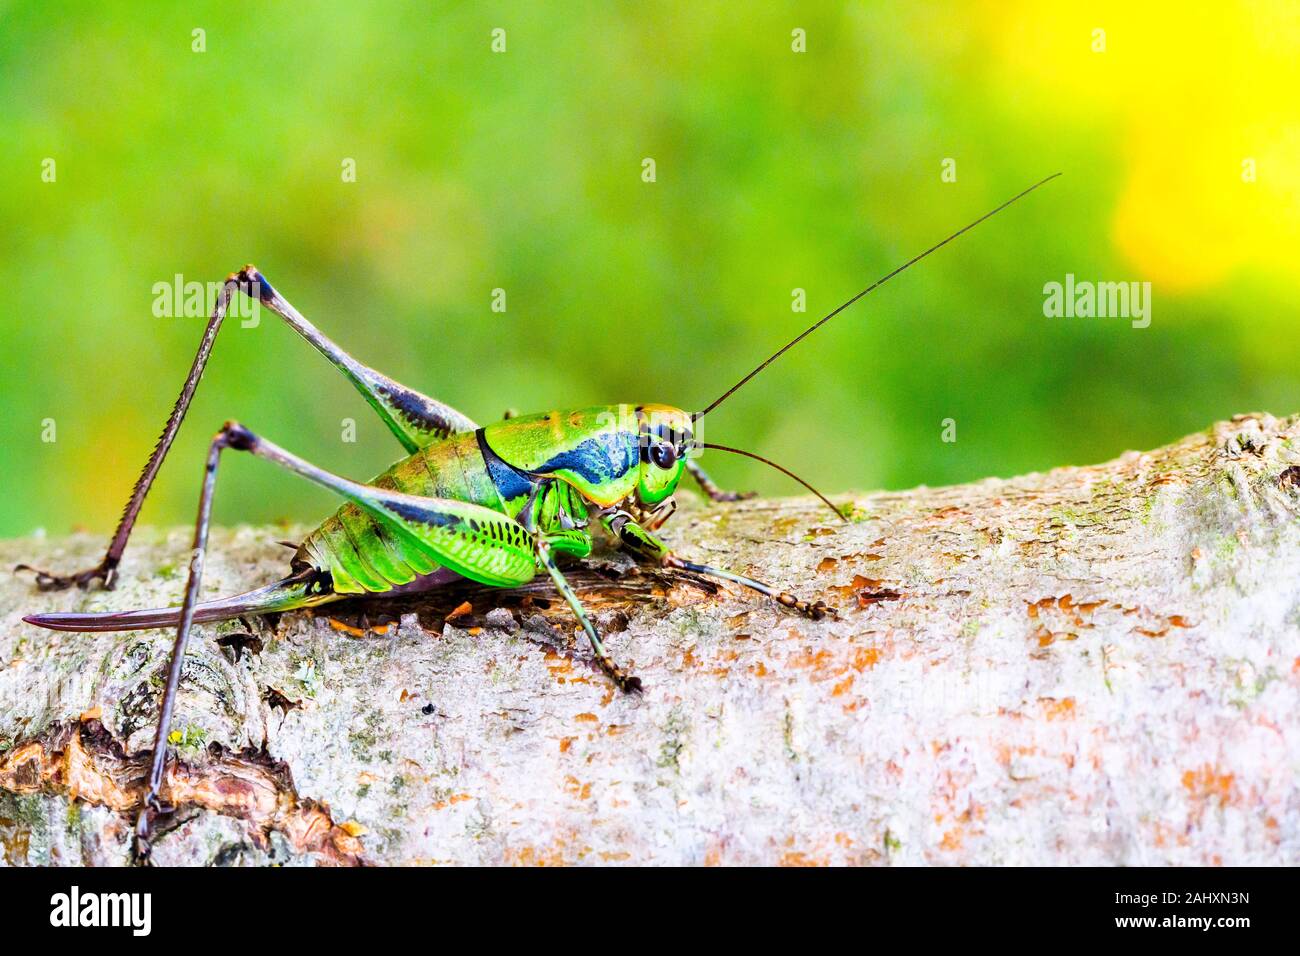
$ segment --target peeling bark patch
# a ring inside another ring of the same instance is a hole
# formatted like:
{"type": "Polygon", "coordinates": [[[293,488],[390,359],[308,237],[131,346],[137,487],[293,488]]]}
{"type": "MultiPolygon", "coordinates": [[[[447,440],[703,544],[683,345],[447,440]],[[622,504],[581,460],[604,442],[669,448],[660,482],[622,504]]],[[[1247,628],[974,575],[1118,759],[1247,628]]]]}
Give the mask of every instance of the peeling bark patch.
{"type": "Polygon", "coordinates": [[[878,561],[883,560],[883,555],[869,552],[862,552],[833,557],[829,556],[822,558],[816,567],[817,573],[829,573],[835,570],[841,563],[852,564],[864,561],[878,561]]]}
{"type": "Polygon", "coordinates": [[[455,608],[444,617],[444,623],[456,627],[462,627],[462,621],[471,617],[473,612],[473,607],[471,601],[464,601],[455,608]]]}
{"type": "Polygon", "coordinates": [[[231,649],[236,663],[240,662],[245,652],[254,655],[260,654],[264,647],[263,641],[251,633],[239,632],[217,638],[216,643],[220,646],[231,649]]]}
{"type": "MultiPolygon", "coordinates": [[[[363,848],[359,839],[333,822],[325,806],[296,794],[287,766],[253,750],[234,753],[215,745],[209,749],[210,760],[198,766],[172,761],[163,784],[162,801],[178,810],[201,808],[251,822],[263,833],[277,831],[284,835],[295,852],[316,854],[321,863],[337,865],[361,865],[363,848]]],[[[0,788],[16,794],[57,794],[124,813],[138,810],[144,793],[150,754],[128,754],[98,720],[62,724],[39,737],[19,743],[0,759],[0,788]]]]}
{"type": "Polygon", "coordinates": [[[855,574],[850,584],[830,587],[829,591],[855,601],[859,609],[870,607],[881,602],[896,601],[905,596],[901,590],[886,586],[884,580],[865,577],[860,574],[855,574]]]}
{"type": "Polygon", "coordinates": [[[1099,626],[1111,627],[1124,618],[1133,619],[1127,625],[1131,634],[1152,638],[1165,637],[1173,629],[1186,629],[1196,626],[1183,614],[1162,614],[1141,605],[1126,605],[1119,602],[1099,600],[1076,602],[1070,593],[1057,597],[1049,597],[1026,603],[1026,613],[1031,622],[1035,622],[1030,637],[1037,647],[1044,648],[1063,640],[1070,641],[1077,640],[1082,632],[1093,630],[1099,626]]]}
{"type": "Polygon", "coordinates": [[[273,687],[266,687],[263,697],[269,707],[280,710],[286,716],[289,711],[302,708],[303,700],[295,700],[290,698],[277,688],[273,687]]]}
{"type": "Polygon", "coordinates": [[[896,601],[903,597],[902,592],[889,588],[876,587],[860,590],[857,594],[857,600],[859,608],[865,608],[886,601],[896,601]]]}
{"type": "Polygon", "coordinates": [[[1220,772],[1219,768],[1210,764],[1206,764],[1201,767],[1185,771],[1182,777],[1183,786],[1198,805],[1195,810],[1198,816],[1203,811],[1206,804],[1216,804],[1221,808],[1227,806],[1234,795],[1235,774],[1220,772]]]}

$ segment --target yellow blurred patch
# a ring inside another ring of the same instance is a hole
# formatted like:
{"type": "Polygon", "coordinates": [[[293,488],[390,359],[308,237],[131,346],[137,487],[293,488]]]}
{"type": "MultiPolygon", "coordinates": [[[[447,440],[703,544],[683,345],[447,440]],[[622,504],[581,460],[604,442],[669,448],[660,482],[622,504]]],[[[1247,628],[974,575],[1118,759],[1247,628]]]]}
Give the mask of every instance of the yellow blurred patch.
{"type": "Polygon", "coordinates": [[[1144,279],[1167,291],[1193,291],[1222,283],[1246,265],[1290,278],[1300,274],[1294,251],[1300,240],[1300,119],[1295,108],[1297,63],[1300,59],[1300,16],[1291,4],[1224,3],[1172,8],[1160,4],[1102,3],[1079,9],[1025,2],[988,5],[983,22],[985,37],[1000,64],[1003,82],[1023,96],[1050,97],[1064,120],[1075,117],[1083,128],[1097,128],[1099,140],[1111,144],[1124,179],[1111,214],[1113,242],[1144,279]]]}

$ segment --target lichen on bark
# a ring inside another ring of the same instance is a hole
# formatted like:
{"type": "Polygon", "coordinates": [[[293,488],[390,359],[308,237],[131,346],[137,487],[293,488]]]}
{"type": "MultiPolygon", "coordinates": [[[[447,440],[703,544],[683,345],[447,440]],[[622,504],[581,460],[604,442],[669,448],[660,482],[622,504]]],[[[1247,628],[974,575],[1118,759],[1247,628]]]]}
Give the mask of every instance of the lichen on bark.
{"type": "MultiPolygon", "coordinates": [[[[154,851],[166,863],[658,863],[1295,864],[1300,857],[1300,421],[1251,414],[1149,453],[1129,453],[1106,464],[946,488],[857,495],[855,521],[840,526],[808,498],[689,508],[666,528],[683,555],[741,570],[841,608],[840,620],[811,622],[736,589],[716,589],[603,552],[573,580],[607,633],[612,653],[646,682],[642,697],[618,695],[596,671],[564,605],[542,580],[518,592],[458,586],[425,598],[348,605],[195,629],[175,722],[180,760],[168,786],[180,809],[154,851]]],[[[21,575],[0,576],[0,858],[9,863],[124,863],[171,635],[163,631],[100,635],[54,634],[20,623],[24,612],[158,606],[179,600],[189,532],[143,530],[131,544],[117,591],[38,594],[21,575]]],[[[204,596],[246,589],[283,573],[289,529],[215,530],[204,596]]],[[[94,561],[104,541],[80,536],[0,542],[0,561],[70,568],[94,561]]]]}

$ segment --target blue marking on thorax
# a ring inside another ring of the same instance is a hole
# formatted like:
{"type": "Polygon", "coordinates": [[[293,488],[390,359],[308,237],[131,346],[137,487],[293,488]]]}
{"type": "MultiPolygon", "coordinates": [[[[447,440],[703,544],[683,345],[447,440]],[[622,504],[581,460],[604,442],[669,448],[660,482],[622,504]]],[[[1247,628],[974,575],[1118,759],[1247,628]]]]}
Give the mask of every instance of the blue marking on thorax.
{"type": "Polygon", "coordinates": [[[526,474],[515,468],[505,461],[491,449],[486,440],[483,427],[475,431],[478,446],[482,455],[490,478],[502,499],[503,504],[516,498],[529,495],[534,487],[526,474]]]}
{"type": "Polygon", "coordinates": [[[572,449],[559,453],[535,469],[538,474],[553,474],[562,470],[568,471],[594,486],[625,475],[639,463],[636,446],[622,432],[605,432],[584,440],[572,449]]]}

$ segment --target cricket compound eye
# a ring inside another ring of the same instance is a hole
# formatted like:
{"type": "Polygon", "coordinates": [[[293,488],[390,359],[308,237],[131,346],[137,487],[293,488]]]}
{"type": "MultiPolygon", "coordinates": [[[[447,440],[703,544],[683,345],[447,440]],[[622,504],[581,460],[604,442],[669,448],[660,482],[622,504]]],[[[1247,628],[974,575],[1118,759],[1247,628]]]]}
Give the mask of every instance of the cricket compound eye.
{"type": "Polygon", "coordinates": [[[677,460],[677,453],[675,447],[666,443],[657,443],[650,447],[649,455],[652,462],[656,467],[667,470],[673,467],[677,460]]]}

